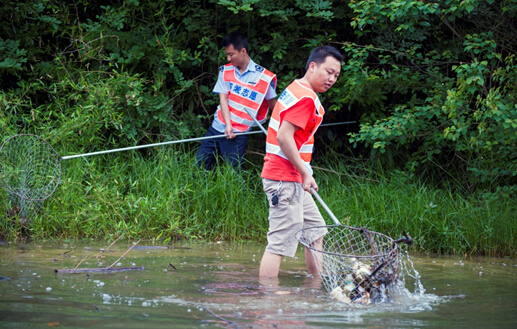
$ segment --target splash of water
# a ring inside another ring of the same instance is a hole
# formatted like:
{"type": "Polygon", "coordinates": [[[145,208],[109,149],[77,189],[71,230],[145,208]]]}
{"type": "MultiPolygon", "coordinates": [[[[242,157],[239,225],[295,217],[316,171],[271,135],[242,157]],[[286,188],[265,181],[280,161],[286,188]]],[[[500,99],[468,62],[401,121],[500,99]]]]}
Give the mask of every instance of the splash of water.
{"type": "Polygon", "coordinates": [[[399,259],[400,269],[399,280],[405,285],[405,274],[413,279],[414,279],[414,284],[415,288],[413,294],[417,296],[421,296],[425,294],[426,290],[423,285],[421,281],[421,276],[419,272],[415,269],[414,264],[407,250],[401,250],[401,254],[399,254],[399,259]]]}
{"type": "Polygon", "coordinates": [[[406,250],[400,250],[399,257],[399,272],[397,280],[389,286],[381,290],[380,299],[378,300],[379,304],[384,302],[384,307],[395,308],[399,311],[406,312],[417,312],[427,310],[431,310],[434,306],[447,300],[434,294],[426,293],[426,290],[422,282],[420,273],[416,269],[412,260],[409,254],[406,250]],[[410,284],[405,280],[408,278],[413,281],[414,288],[412,292],[407,286],[410,284]]]}

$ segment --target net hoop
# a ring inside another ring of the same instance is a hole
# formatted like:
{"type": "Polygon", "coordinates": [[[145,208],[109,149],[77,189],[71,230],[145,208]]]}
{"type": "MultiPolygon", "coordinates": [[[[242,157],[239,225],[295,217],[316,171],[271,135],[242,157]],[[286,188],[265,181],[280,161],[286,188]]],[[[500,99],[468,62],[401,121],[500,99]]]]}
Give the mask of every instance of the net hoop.
{"type": "Polygon", "coordinates": [[[35,135],[29,134],[19,134],[11,137],[4,141],[0,149],[0,179],[11,193],[22,199],[32,201],[42,201],[51,196],[58,187],[61,177],[61,158],[52,146],[43,139],[35,135]]]}
{"type": "Polygon", "coordinates": [[[342,225],[328,225],[315,227],[305,228],[297,232],[295,236],[299,243],[310,250],[322,281],[323,285],[333,298],[347,302],[353,302],[360,299],[364,303],[370,303],[370,298],[379,298],[384,288],[390,286],[398,279],[399,261],[399,250],[397,242],[388,236],[380,233],[361,228],[342,225]]]}
{"type": "Polygon", "coordinates": [[[343,225],[326,225],[324,226],[319,226],[307,228],[301,230],[297,232],[295,236],[299,243],[312,251],[335,256],[341,257],[356,258],[360,258],[383,257],[387,256],[395,250],[397,250],[398,246],[392,238],[384,234],[378,232],[372,231],[367,230],[363,228],[354,227],[343,225]],[[309,234],[306,233],[312,231],[316,230],[327,229],[339,228],[338,227],[344,228],[355,231],[362,232],[367,232],[373,234],[378,237],[381,237],[392,244],[392,249],[386,251],[380,254],[370,255],[366,256],[354,254],[344,254],[330,251],[326,250],[321,250],[313,247],[308,241],[305,237],[309,234]]]}

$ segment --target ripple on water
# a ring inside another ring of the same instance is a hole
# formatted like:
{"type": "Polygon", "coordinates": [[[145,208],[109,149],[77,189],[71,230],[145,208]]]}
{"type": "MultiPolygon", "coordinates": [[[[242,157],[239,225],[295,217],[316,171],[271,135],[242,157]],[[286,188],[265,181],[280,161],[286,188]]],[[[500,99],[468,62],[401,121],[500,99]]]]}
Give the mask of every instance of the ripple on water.
{"type": "MultiPolygon", "coordinates": [[[[257,252],[262,246],[244,248],[238,245],[219,244],[184,244],[188,249],[154,249],[134,250],[120,261],[125,265],[132,263],[147,268],[142,271],[107,274],[79,274],[57,275],[52,272],[56,268],[74,268],[84,256],[89,256],[81,266],[94,267],[97,261],[92,258],[99,251],[86,249],[75,249],[68,258],[62,258],[57,262],[50,261],[63,253],[63,249],[52,247],[33,248],[25,246],[30,252],[21,253],[17,250],[4,250],[0,255],[4,278],[11,278],[0,283],[0,293],[4,302],[0,304],[2,314],[13,313],[12,321],[16,324],[65,322],[72,321],[68,314],[78,314],[90,321],[105,321],[106,313],[114,320],[113,326],[133,327],[144,318],[149,327],[160,328],[164,318],[174,319],[175,328],[226,322],[261,327],[291,327],[354,324],[363,326],[424,327],[482,326],[484,317],[495,327],[506,317],[506,323],[517,320],[511,307],[517,303],[515,295],[517,267],[510,261],[479,259],[473,260],[431,257],[412,257],[402,252],[399,278],[379,303],[349,305],[332,299],[316,280],[305,272],[303,250],[299,250],[298,258],[287,258],[282,263],[282,270],[278,279],[271,281],[258,280],[257,252]],[[177,269],[167,268],[172,263],[177,269]]],[[[103,266],[113,263],[127,250],[125,245],[102,257],[103,266]]],[[[81,323],[70,322],[70,327],[81,327],[81,323]]]]}

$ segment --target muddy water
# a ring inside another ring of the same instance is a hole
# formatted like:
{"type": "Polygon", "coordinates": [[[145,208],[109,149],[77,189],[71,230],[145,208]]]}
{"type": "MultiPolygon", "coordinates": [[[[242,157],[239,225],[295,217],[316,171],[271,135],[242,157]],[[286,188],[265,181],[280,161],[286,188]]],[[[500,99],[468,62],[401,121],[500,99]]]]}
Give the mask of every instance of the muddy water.
{"type": "Polygon", "coordinates": [[[0,327],[123,328],[189,328],[194,327],[289,328],[386,327],[391,328],[442,327],[504,327],[513,328],[517,326],[517,267],[515,261],[489,258],[422,257],[410,256],[415,271],[408,260],[404,261],[403,278],[395,299],[388,303],[351,306],[333,301],[325,291],[320,291],[318,282],[305,273],[302,249],[298,251],[297,258],[284,260],[279,280],[257,280],[258,266],[264,246],[255,244],[197,243],[175,244],[173,249],[153,248],[132,250],[116,266],[145,266],[144,270],[131,271],[107,274],[98,273],[82,274],[55,274],[54,269],[71,269],[84,259],[79,268],[93,268],[110,266],[130,247],[126,242],[118,242],[111,251],[102,253],[98,250],[108,245],[48,242],[27,245],[15,245],[7,243],[0,245],[0,327]]]}

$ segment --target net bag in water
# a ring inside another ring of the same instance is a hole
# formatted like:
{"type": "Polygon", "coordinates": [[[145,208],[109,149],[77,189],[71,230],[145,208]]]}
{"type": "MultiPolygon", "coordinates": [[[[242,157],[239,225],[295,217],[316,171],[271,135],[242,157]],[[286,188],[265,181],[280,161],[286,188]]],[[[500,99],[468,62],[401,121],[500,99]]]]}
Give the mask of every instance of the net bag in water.
{"type": "Polygon", "coordinates": [[[399,243],[412,244],[412,239],[404,232],[404,238],[395,240],[383,234],[365,229],[340,225],[321,226],[303,229],[296,233],[297,241],[310,250],[315,262],[324,287],[335,299],[348,303],[357,303],[368,304],[380,296],[386,288],[397,280],[399,267],[399,243]],[[325,227],[328,232],[322,236],[321,232],[325,227]]]}

